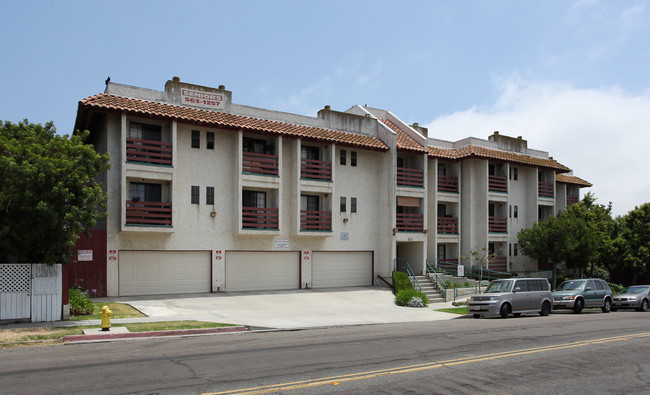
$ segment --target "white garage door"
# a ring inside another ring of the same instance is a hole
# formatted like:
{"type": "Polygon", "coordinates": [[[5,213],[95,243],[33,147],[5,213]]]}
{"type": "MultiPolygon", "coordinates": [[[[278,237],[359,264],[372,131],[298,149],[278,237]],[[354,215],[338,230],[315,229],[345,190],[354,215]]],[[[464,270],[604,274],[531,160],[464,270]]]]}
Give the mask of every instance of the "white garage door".
{"type": "Polygon", "coordinates": [[[341,251],[335,252],[315,251],[312,255],[312,286],[315,288],[357,286],[367,286],[372,285],[373,270],[372,259],[372,251],[345,252],[341,251]]]}
{"type": "Polygon", "coordinates": [[[211,292],[211,251],[119,251],[119,296],[138,295],[171,294],[211,292]]]}
{"type": "Polygon", "coordinates": [[[299,252],[280,252],[276,251],[260,252],[226,251],[226,292],[241,291],[276,290],[298,289],[300,285],[300,268],[299,264],[300,256],[299,252]]]}

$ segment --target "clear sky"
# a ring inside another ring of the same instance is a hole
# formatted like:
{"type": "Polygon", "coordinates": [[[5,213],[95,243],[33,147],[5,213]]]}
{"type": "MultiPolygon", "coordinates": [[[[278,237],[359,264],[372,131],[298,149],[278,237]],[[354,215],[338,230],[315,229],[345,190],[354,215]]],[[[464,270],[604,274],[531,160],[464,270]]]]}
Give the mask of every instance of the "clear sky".
{"type": "Polygon", "coordinates": [[[250,1],[171,1],[24,1],[5,1],[0,4],[2,56],[0,79],[0,119],[16,122],[25,118],[40,123],[53,120],[60,134],[71,134],[79,99],[103,92],[107,76],[114,82],[160,90],[173,75],[186,82],[215,87],[221,84],[233,92],[234,103],[314,116],[326,104],[341,112],[358,103],[389,110],[406,122],[429,127],[429,136],[452,141],[470,136],[486,138],[495,131],[528,140],[529,147],[549,152],[556,160],[574,170],[574,174],[595,184],[590,189],[601,204],[612,202],[614,215],[621,215],[650,199],[650,2],[629,0],[461,1],[250,1]]]}

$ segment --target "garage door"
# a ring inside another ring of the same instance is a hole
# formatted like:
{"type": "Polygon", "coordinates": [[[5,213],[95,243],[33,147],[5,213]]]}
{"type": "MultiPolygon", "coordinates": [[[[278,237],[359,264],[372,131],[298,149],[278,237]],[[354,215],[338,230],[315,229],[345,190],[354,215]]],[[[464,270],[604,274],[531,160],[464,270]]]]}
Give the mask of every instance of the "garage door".
{"type": "Polygon", "coordinates": [[[195,293],[211,292],[211,251],[119,251],[119,296],[138,295],[195,293]]]}
{"type": "Polygon", "coordinates": [[[372,285],[373,268],[372,265],[372,251],[345,252],[341,251],[334,252],[316,251],[312,255],[312,284],[313,288],[335,287],[358,286],[367,286],[372,285]]]}
{"type": "Polygon", "coordinates": [[[226,292],[241,291],[276,290],[298,289],[300,285],[300,268],[299,264],[300,256],[299,252],[279,252],[275,251],[261,252],[226,251],[226,292]]]}

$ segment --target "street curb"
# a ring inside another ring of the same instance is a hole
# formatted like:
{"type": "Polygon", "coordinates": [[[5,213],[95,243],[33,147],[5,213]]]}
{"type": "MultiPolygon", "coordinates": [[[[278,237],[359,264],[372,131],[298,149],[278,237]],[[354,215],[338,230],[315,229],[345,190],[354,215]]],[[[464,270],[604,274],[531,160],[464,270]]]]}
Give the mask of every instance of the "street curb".
{"type": "Polygon", "coordinates": [[[158,331],[138,332],[107,334],[75,335],[68,335],[63,337],[63,341],[66,343],[89,342],[105,341],[136,338],[147,338],[173,336],[189,336],[220,333],[243,332],[249,332],[248,328],[244,326],[233,326],[231,327],[208,328],[176,330],[158,331]]]}

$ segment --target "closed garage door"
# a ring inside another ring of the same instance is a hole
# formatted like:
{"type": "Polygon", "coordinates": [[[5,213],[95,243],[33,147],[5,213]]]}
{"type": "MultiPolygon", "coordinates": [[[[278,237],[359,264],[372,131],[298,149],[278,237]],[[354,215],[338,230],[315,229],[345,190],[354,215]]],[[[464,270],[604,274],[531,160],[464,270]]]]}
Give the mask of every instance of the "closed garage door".
{"type": "Polygon", "coordinates": [[[119,296],[138,295],[195,293],[211,292],[211,251],[119,251],[119,296]]]}
{"type": "Polygon", "coordinates": [[[241,291],[276,290],[298,289],[300,285],[300,269],[299,262],[300,256],[299,252],[279,252],[275,251],[261,252],[226,251],[226,292],[241,291]]]}
{"type": "Polygon", "coordinates": [[[373,268],[372,265],[372,251],[345,252],[341,251],[335,252],[315,251],[312,255],[312,286],[315,288],[357,286],[367,286],[372,285],[373,268]]]}

